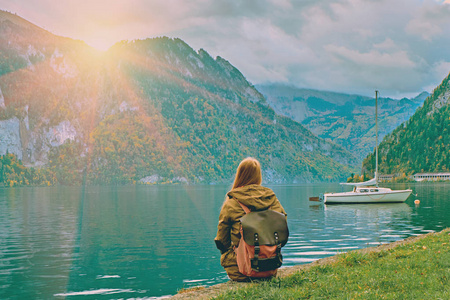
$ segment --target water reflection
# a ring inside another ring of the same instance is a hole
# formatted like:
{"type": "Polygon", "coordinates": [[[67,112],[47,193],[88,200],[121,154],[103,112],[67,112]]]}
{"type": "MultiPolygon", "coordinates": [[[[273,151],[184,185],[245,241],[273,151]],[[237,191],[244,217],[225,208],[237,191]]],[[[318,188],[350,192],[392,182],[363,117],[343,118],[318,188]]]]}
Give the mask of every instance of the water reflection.
{"type": "Polygon", "coordinates": [[[56,291],[58,286],[66,286],[72,258],[72,253],[75,230],[77,206],[76,196],[56,189],[48,190],[29,188],[0,190],[0,298],[4,299],[14,296],[14,298],[37,298],[44,298],[56,291]],[[53,200],[64,198],[63,202],[53,200]]]}
{"type": "Polygon", "coordinates": [[[352,230],[357,231],[352,234],[359,236],[353,240],[364,240],[369,245],[386,243],[406,237],[403,233],[409,233],[412,227],[411,222],[411,214],[412,210],[410,206],[405,203],[394,203],[390,204],[376,204],[346,205],[334,205],[336,206],[325,205],[324,211],[327,224],[332,224],[337,230],[350,232],[352,230]],[[344,219],[346,223],[338,224],[341,219],[344,219]]]}
{"type": "Polygon", "coordinates": [[[376,203],[374,204],[356,204],[334,205],[324,205],[324,209],[326,217],[334,217],[332,216],[338,214],[341,216],[351,215],[352,216],[366,218],[366,219],[376,217],[383,217],[387,215],[392,216],[399,213],[403,214],[403,215],[411,213],[411,207],[405,203],[376,203]]]}
{"type": "MultiPolygon", "coordinates": [[[[228,186],[132,186],[128,187],[90,187],[85,189],[64,187],[0,189],[0,299],[15,298],[31,299],[36,298],[75,298],[81,296],[94,299],[125,298],[141,298],[175,294],[178,289],[201,285],[210,285],[226,281],[227,277],[219,262],[219,253],[215,248],[213,241],[216,231],[219,212],[228,186]]],[[[333,185],[312,185],[272,186],[288,214],[288,220],[291,236],[283,252],[286,266],[309,262],[338,253],[394,241],[411,236],[450,227],[449,184],[418,184],[413,187],[421,201],[420,205],[414,206],[413,200],[398,204],[326,205],[315,202],[308,202],[308,198],[326,189],[333,191],[333,185]]]]}
{"type": "Polygon", "coordinates": [[[371,245],[386,243],[403,237],[397,232],[402,230],[402,224],[408,224],[410,219],[411,207],[404,203],[390,205],[383,204],[343,205],[310,205],[310,212],[315,216],[306,222],[301,222],[304,230],[296,230],[291,233],[290,240],[285,250],[285,260],[287,266],[299,263],[311,262],[324,257],[371,245]]]}

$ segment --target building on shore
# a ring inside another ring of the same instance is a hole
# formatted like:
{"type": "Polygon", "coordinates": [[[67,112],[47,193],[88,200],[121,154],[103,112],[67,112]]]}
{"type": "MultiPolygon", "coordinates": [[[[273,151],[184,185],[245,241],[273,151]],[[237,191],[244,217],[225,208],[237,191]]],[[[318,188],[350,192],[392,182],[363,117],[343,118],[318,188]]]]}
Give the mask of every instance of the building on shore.
{"type": "Polygon", "coordinates": [[[443,172],[441,173],[417,173],[413,175],[414,180],[417,181],[425,181],[423,180],[432,181],[439,181],[450,180],[450,172],[443,172]]]}
{"type": "Polygon", "coordinates": [[[394,174],[386,174],[382,175],[379,175],[379,178],[378,179],[383,182],[392,182],[395,176],[394,174]]]}

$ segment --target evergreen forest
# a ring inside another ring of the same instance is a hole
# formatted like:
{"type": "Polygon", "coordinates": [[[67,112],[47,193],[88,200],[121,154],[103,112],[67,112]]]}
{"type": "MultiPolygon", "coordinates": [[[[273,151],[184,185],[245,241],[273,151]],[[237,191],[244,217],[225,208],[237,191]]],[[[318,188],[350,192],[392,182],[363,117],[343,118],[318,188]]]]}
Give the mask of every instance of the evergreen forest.
{"type": "MultiPolygon", "coordinates": [[[[450,75],[450,73],[437,88],[433,92],[411,118],[398,127],[390,134],[385,137],[379,146],[379,173],[384,174],[390,174],[411,175],[416,173],[429,172],[450,172],[450,75]]],[[[364,159],[363,166],[363,172],[373,176],[375,169],[375,151],[364,159]]]]}

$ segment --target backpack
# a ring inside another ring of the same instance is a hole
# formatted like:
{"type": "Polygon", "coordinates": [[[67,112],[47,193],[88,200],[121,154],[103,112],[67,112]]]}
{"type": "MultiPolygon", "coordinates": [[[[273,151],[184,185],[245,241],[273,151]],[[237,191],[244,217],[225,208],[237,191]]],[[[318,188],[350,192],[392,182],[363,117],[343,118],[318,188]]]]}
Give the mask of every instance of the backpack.
{"type": "Polygon", "coordinates": [[[237,201],[244,210],[246,214],[240,219],[241,226],[240,231],[241,236],[239,245],[234,250],[236,255],[239,272],[248,277],[267,277],[274,276],[277,270],[282,264],[282,260],[281,249],[287,242],[289,234],[286,218],[284,214],[268,209],[261,211],[255,211],[251,212],[248,207],[237,201]]]}

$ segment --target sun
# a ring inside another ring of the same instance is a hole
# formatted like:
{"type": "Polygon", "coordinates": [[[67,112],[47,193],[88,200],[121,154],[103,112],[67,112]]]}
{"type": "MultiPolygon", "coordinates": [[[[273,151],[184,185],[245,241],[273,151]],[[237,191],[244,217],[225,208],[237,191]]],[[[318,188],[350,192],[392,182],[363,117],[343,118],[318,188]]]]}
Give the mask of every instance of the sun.
{"type": "Polygon", "coordinates": [[[98,34],[92,33],[85,37],[84,40],[90,46],[95,48],[100,51],[106,51],[112,46],[116,43],[120,41],[120,39],[112,33],[103,31],[101,34],[99,32],[98,34]]]}
{"type": "Polygon", "coordinates": [[[77,33],[78,37],[89,45],[101,51],[106,51],[112,46],[118,42],[127,38],[129,34],[129,31],[114,20],[106,20],[99,17],[97,19],[88,21],[81,27],[77,33]]]}

